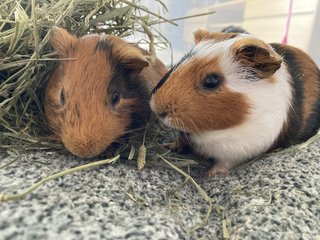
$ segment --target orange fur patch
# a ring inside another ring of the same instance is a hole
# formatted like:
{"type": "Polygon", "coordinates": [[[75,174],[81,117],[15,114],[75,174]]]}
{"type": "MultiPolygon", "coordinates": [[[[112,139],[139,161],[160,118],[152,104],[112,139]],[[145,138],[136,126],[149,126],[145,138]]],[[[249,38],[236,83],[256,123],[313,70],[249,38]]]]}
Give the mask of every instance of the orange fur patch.
{"type": "Polygon", "coordinates": [[[224,129],[241,124],[246,118],[250,108],[250,105],[245,96],[239,93],[234,92],[227,88],[222,79],[222,84],[215,90],[209,91],[202,88],[202,81],[208,74],[213,73],[217,74],[223,77],[218,58],[197,58],[191,60],[175,70],[161,87],[157,90],[153,96],[156,113],[167,112],[174,127],[185,132],[194,133],[198,133],[210,130],[224,129]]]}

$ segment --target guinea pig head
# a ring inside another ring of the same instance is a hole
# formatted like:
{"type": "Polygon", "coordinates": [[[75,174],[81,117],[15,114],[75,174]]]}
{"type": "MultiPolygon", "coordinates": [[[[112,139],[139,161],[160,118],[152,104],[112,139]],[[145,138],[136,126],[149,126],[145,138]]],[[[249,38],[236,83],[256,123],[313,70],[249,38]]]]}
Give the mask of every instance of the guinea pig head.
{"type": "Polygon", "coordinates": [[[93,157],[101,153],[115,140],[125,134],[125,132],[143,123],[147,119],[145,105],[148,106],[148,100],[143,96],[149,96],[149,92],[144,87],[139,75],[143,68],[150,64],[137,48],[115,36],[105,35],[93,35],[80,38],[76,38],[61,28],[54,28],[50,42],[60,58],[59,62],[48,83],[45,95],[45,113],[49,126],[55,134],[59,136],[66,148],[75,155],[86,158],[93,157]]]}
{"type": "Polygon", "coordinates": [[[167,126],[189,133],[201,133],[206,131],[227,129],[242,124],[250,115],[251,111],[256,103],[249,96],[249,92],[254,91],[255,87],[263,87],[264,84],[271,84],[273,75],[281,65],[281,58],[274,52],[270,46],[259,40],[246,34],[213,32],[208,32],[201,30],[195,31],[195,47],[187,54],[173,67],[159,83],[153,91],[150,104],[152,110],[167,126]]]}

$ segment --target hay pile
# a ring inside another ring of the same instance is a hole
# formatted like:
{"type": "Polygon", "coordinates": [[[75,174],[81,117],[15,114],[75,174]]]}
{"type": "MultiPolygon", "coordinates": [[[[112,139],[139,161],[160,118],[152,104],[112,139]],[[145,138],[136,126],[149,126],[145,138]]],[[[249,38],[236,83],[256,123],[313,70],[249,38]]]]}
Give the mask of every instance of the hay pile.
{"type": "MultiPolygon", "coordinates": [[[[149,11],[137,1],[115,0],[25,0],[5,0],[0,2],[0,151],[16,150],[49,149],[60,149],[61,145],[48,140],[49,132],[44,119],[42,102],[44,89],[48,77],[54,66],[56,56],[48,43],[52,26],[57,26],[65,28],[74,35],[81,36],[87,33],[99,33],[103,32],[123,37],[128,36],[136,32],[145,32],[147,25],[150,30],[152,25],[164,19],[155,13],[149,11]],[[107,26],[106,28],[100,26],[107,26]]],[[[153,31],[158,44],[167,44],[166,40],[160,33],[153,31]]],[[[158,0],[154,0],[155,4],[159,4],[159,8],[166,12],[165,4],[158,0]]]]}

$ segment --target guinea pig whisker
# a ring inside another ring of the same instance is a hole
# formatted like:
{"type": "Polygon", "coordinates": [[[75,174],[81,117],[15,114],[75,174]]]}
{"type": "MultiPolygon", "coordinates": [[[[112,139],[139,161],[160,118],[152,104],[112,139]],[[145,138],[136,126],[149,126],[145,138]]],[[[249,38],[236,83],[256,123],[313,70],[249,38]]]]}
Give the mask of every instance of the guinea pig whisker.
{"type": "MultiPolygon", "coordinates": [[[[188,134],[184,134],[184,136],[189,146],[190,144],[191,146],[190,138],[189,140],[188,134]]],[[[185,128],[185,123],[180,119],[179,119],[182,126],[183,132],[187,132],[185,128]]]]}
{"type": "MultiPolygon", "coordinates": [[[[191,145],[191,143],[189,137],[188,137],[188,134],[185,134],[185,138],[186,138],[188,144],[191,145]]],[[[193,124],[195,125],[194,122],[192,121],[193,124]]],[[[186,131],[184,131],[185,133],[186,131]]],[[[196,126],[195,127],[196,127],[196,126]]]]}
{"type": "Polygon", "coordinates": [[[122,144],[126,142],[126,140],[124,139],[116,139],[118,140],[114,140],[113,143],[122,144]]]}
{"type": "Polygon", "coordinates": [[[62,135],[61,131],[56,131],[58,130],[52,129],[50,126],[49,128],[51,132],[59,137],[61,137],[61,133],[62,135]]]}
{"type": "Polygon", "coordinates": [[[179,121],[181,125],[184,132],[186,131],[185,125],[183,121],[180,119],[179,120],[179,121]]]}
{"type": "Polygon", "coordinates": [[[143,130],[147,127],[140,127],[142,128],[137,128],[128,130],[123,133],[126,134],[136,132],[142,130],[143,130]]]}
{"type": "Polygon", "coordinates": [[[139,138],[137,139],[141,138],[141,140],[144,135],[144,133],[140,133],[142,134],[129,135],[131,136],[128,138],[133,139],[139,138]]]}
{"type": "Polygon", "coordinates": [[[188,134],[185,134],[184,136],[189,146],[190,145],[191,147],[191,144],[188,134]]]}
{"type": "Polygon", "coordinates": [[[177,119],[176,123],[178,124],[175,124],[179,126],[180,125],[182,129],[183,132],[186,132],[185,123],[181,120],[183,119],[178,118],[180,119],[177,119]]]}
{"type": "Polygon", "coordinates": [[[193,124],[195,129],[197,129],[197,126],[191,118],[191,123],[193,124]]]}

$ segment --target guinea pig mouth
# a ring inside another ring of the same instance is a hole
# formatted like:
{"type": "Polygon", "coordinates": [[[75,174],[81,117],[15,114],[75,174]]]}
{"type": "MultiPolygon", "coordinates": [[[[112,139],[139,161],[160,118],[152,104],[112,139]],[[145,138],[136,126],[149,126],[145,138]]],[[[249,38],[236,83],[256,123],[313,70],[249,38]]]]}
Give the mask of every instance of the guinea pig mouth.
{"type": "Polygon", "coordinates": [[[172,122],[172,118],[169,116],[165,116],[164,113],[162,113],[156,116],[161,120],[162,123],[169,127],[174,128],[174,126],[172,122]]]}
{"type": "Polygon", "coordinates": [[[75,151],[72,149],[67,148],[72,154],[81,158],[88,159],[90,159],[100,155],[103,151],[85,151],[87,152],[83,151],[75,151]]]}
{"type": "Polygon", "coordinates": [[[152,97],[150,103],[150,107],[153,112],[162,123],[167,126],[171,128],[175,128],[174,123],[174,122],[171,115],[173,115],[167,110],[163,110],[166,108],[164,108],[161,110],[155,103],[154,97],[152,97]]]}
{"type": "Polygon", "coordinates": [[[71,152],[74,155],[83,158],[89,159],[98,156],[107,151],[111,144],[106,142],[102,144],[98,144],[94,141],[89,140],[83,141],[85,140],[77,140],[79,139],[66,141],[63,138],[62,141],[67,150],[71,152]]]}
{"type": "Polygon", "coordinates": [[[173,118],[170,113],[164,112],[160,112],[162,113],[156,113],[156,115],[161,122],[166,126],[177,130],[185,131],[186,130],[182,128],[183,124],[182,120],[177,118],[173,118]]]}

